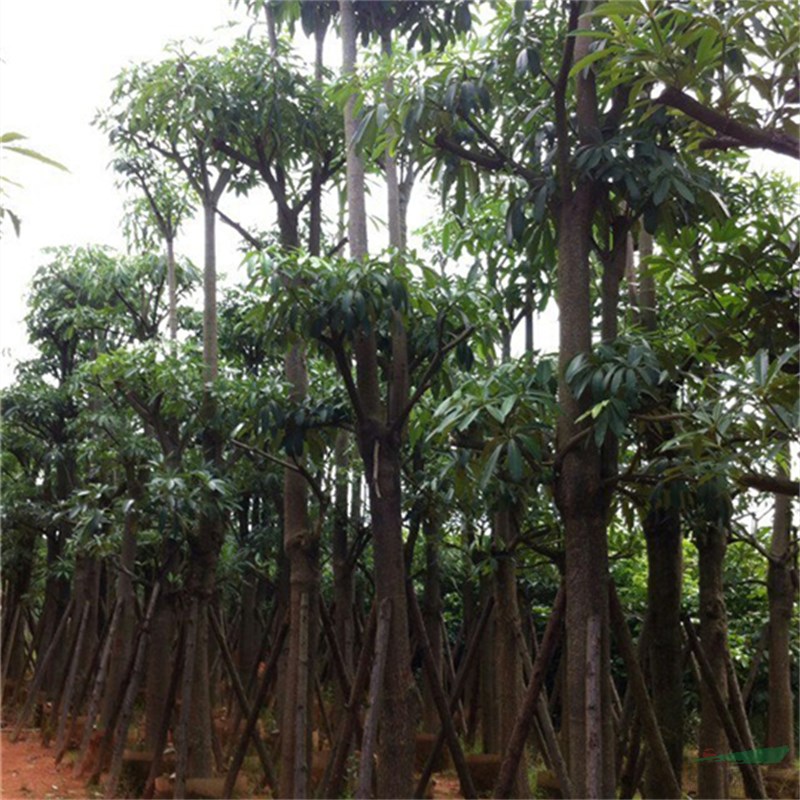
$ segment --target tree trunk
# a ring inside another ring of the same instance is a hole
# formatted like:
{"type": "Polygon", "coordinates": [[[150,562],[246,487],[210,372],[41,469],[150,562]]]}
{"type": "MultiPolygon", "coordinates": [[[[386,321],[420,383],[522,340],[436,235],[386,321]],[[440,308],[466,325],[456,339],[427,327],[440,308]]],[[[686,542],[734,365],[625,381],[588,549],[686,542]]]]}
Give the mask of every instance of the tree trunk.
{"type": "MultiPolygon", "coordinates": [[[[498,713],[498,753],[505,752],[513,731],[524,696],[522,661],[515,631],[521,630],[517,596],[515,561],[508,548],[515,535],[512,510],[505,509],[495,514],[493,536],[497,565],[494,577],[495,616],[496,621],[493,657],[496,661],[494,672],[498,713]]],[[[524,798],[531,796],[527,775],[527,760],[523,751],[517,771],[512,796],[524,798]]]]}
{"type": "MultiPolygon", "coordinates": [[[[698,537],[699,599],[700,638],[712,672],[714,683],[727,703],[728,693],[725,653],[727,645],[727,623],[724,597],[723,570],[726,547],[726,532],[722,526],[707,523],[698,537]]],[[[708,750],[720,755],[728,751],[728,744],[723,725],[718,716],[709,690],[703,685],[700,692],[701,710],[698,750],[701,758],[708,750]]],[[[727,765],[722,762],[699,762],[698,767],[698,792],[700,797],[709,799],[729,797],[727,786],[727,765]]]]}
{"type": "MultiPolygon", "coordinates": [[[[653,706],[660,731],[676,778],[681,781],[683,753],[683,688],[681,619],[682,561],[682,535],[679,510],[670,508],[650,508],[643,523],[647,548],[648,568],[647,594],[649,626],[649,659],[653,706]]],[[[659,767],[651,759],[645,773],[645,786],[649,797],[661,796],[654,783],[658,778],[659,767]]]]}
{"type": "Polygon", "coordinates": [[[575,400],[563,376],[570,361],[579,354],[591,352],[591,319],[589,250],[594,210],[594,193],[590,185],[581,184],[562,203],[559,231],[558,273],[560,318],[560,340],[559,363],[561,374],[559,397],[562,410],[558,426],[558,444],[564,454],[555,492],[564,525],[565,546],[567,659],[564,703],[571,779],[576,796],[588,798],[589,743],[586,730],[600,731],[603,768],[600,792],[603,797],[613,796],[615,784],[613,773],[613,737],[608,678],[609,661],[608,611],[605,604],[596,602],[597,596],[608,596],[608,551],[605,521],[606,506],[602,484],[600,454],[590,438],[584,444],[568,446],[583,429],[577,420],[587,409],[587,402],[575,400]],[[587,706],[584,678],[588,664],[597,669],[601,701],[595,706],[587,706]],[[596,624],[600,632],[597,651],[587,651],[587,631],[596,624]]]}
{"type": "MultiPolygon", "coordinates": [[[[209,632],[208,620],[210,603],[216,588],[216,569],[224,534],[221,513],[213,506],[214,500],[208,495],[198,517],[196,533],[189,538],[189,569],[187,577],[187,589],[192,605],[192,615],[196,614],[191,694],[191,713],[188,729],[188,753],[187,776],[192,777],[210,777],[213,754],[211,738],[211,688],[209,680],[209,632]]],[[[216,285],[215,213],[217,201],[228,178],[220,178],[213,192],[203,202],[205,243],[204,258],[203,363],[205,388],[201,415],[203,422],[203,447],[207,466],[214,474],[220,469],[221,445],[218,432],[212,427],[215,413],[215,402],[210,390],[218,375],[218,361],[216,285]]]]}
{"type": "Polygon", "coordinates": [[[790,644],[791,640],[791,623],[795,592],[791,572],[791,543],[790,539],[791,521],[791,499],[785,495],[776,495],[772,539],[767,581],[768,586],[769,620],[768,646],[769,658],[768,685],[769,689],[767,747],[789,746],[789,751],[783,763],[793,765],[795,757],[794,716],[795,704],[792,693],[790,644]]]}
{"type": "MultiPolygon", "coordinates": [[[[414,751],[413,677],[410,666],[410,649],[406,600],[400,478],[401,470],[401,431],[389,423],[401,412],[405,385],[401,377],[407,373],[402,325],[393,319],[393,359],[388,416],[382,403],[375,331],[358,335],[355,345],[358,407],[357,439],[368,480],[374,551],[376,598],[379,605],[389,599],[392,613],[381,713],[381,736],[379,746],[378,797],[405,797],[411,794],[414,751]]],[[[347,154],[348,229],[351,259],[361,261],[368,255],[363,162],[353,147],[356,122],[354,115],[355,95],[351,95],[345,107],[345,138],[347,154]]],[[[356,21],[353,0],[340,0],[340,19],[343,48],[343,71],[346,76],[354,74],[356,59],[356,21]]]]}
{"type": "MultiPolygon", "coordinates": [[[[334,594],[334,627],[339,648],[346,671],[352,677],[354,669],[355,635],[353,612],[354,595],[353,568],[349,556],[348,515],[348,491],[349,481],[347,449],[349,435],[341,430],[337,435],[335,449],[335,465],[336,469],[333,530],[332,535],[332,555],[334,594]]],[[[333,726],[338,727],[338,719],[349,698],[345,696],[338,681],[335,685],[335,699],[336,719],[333,726]]]]}
{"type": "MultiPolygon", "coordinates": [[[[442,613],[441,583],[440,578],[438,528],[427,514],[422,526],[425,537],[425,551],[426,561],[422,613],[437,675],[441,681],[443,672],[442,613]]],[[[440,724],[430,682],[426,679],[423,683],[423,730],[437,732],[440,724]]]]}

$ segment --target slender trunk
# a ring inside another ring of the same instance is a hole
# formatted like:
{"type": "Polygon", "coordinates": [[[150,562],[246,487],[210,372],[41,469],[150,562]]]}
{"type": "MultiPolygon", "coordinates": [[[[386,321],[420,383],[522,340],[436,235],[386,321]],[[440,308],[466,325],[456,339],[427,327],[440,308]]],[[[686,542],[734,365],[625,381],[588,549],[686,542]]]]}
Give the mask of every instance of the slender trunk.
{"type": "MultiPolygon", "coordinates": [[[[347,450],[348,434],[342,431],[337,434],[335,449],[335,464],[336,468],[332,551],[335,615],[334,625],[339,648],[346,671],[352,676],[354,668],[355,636],[353,609],[354,598],[353,569],[349,559],[348,514],[347,500],[349,480],[347,450]]],[[[342,688],[337,681],[335,685],[335,705],[337,718],[334,726],[338,727],[338,716],[349,698],[344,695],[342,688]]]]}
{"type": "MultiPolygon", "coordinates": [[[[189,539],[189,569],[187,577],[187,587],[192,606],[192,615],[196,617],[193,640],[194,664],[191,672],[191,712],[188,728],[188,752],[187,775],[191,777],[209,777],[213,760],[210,722],[211,716],[211,688],[209,678],[209,636],[208,623],[209,607],[216,588],[216,569],[224,533],[221,512],[213,506],[213,497],[207,497],[198,517],[196,534],[189,539]]],[[[227,178],[221,177],[211,197],[206,197],[203,204],[205,241],[204,270],[203,358],[205,386],[202,411],[203,425],[203,447],[207,466],[215,473],[220,469],[221,445],[218,432],[214,429],[215,401],[210,389],[218,376],[218,362],[216,282],[215,210],[219,195],[227,182],[227,178]]]]}
{"type": "MultiPolygon", "coordinates": [[[[683,565],[682,558],[682,538],[680,510],[669,505],[668,494],[662,482],[651,491],[648,510],[643,521],[643,528],[647,546],[648,572],[647,594],[649,627],[649,659],[653,704],[660,731],[676,778],[680,783],[682,776],[684,715],[681,610],[683,565]]],[[[647,331],[654,332],[657,328],[655,283],[644,260],[652,254],[653,242],[650,235],[643,231],[639,234],[639,261],[638,278],[633,285],[633,298],[639,322],[647,331]]],[[[672,437],[674,432],[670,424],[657,427],[650,437],[649,446],[655,456],[661,456],[660,446],[672,437]]],[[[658,766],[651,758],[645,769],[645,788],[650,796],[657,796],[658,766]]],[[[633,265],[629,263],[625,272],[630,276],[634,275],[633,265]]]]}
{"type": "Polygon", "coordinates": [[[128,477],[131,505],[125,514],[122,545],[116,591],[120,617],[115,629],[111,646],[108,678],[100,718],[100,727],[104,729],[108,725],[117,702],[131,657],[136,625],[136,601],[133,580],[136,556],[139,509],[136,504],[141,501],[142,490],[134,474],[135,468],[128,468],[128,477]]]}
{"type": "MultiPolygon", "coordinates": [[[[608,609],[595,598],[608,595],[608,554],[605,493],[602,487],[600,454],[590,439],[583,445],[573,446],[564,453],[562,466],[557,479],[557,498],[564,525],[565,544],[567,660],[564,703],[571,779],[576,796],[588,798],[589,743],[586,730],[599,731],[602,739],[598,746],[602,754],[603,770],[601,787],[591,787],[605,797],[612,796],[615,784],[613,773],[613,737],[608,686],[609,654],[608,609]],[[600,702],[595,706],[586,705],[585,672],[589,664],[596,668],[600,690],[600,702]],[[587,631],[596,624],[600,632],[596,650],[587,650],[587,631]]],[[[587,410],[585,401],[576,401],[562,375],[574,356],[591,351],[591,319],[589,249],[594,208],[594,193],[590,185],[582,184],[562,204],[559,231],[558,278],[559,282],[560,330],[559,364],[562,376],[559,391],[562,412],[558,427],[559,447],[564,448],[583,428],[576,420],[587,410]]]]}
{"type": "MultiPolygon", "coordinates": [[[[410,651],[406,597],[400,478],[401,468],[401,431],[386,424],[387,417],[381,399],[375,330],[358,337],[355,345],[357,389],[360,403],[357,431],[359,448],[368,478],[374,549],[376,598],[379,605],[388,599],[392,608],[390,633],[381,709],[381,736],[379,746],[378,797],[405,797],[411,794],[414,750],[413,678],[410,667],[410,651]]],[[[354,149],[355,120],[354,115],[355,95],[351,95],[345,107],[345,136],[347,155],[348,232],[352,260],[361,261],[367,256],[367,240],[363,162],[354,149]]],[[[356,29],[355,8],[352,0],[340,0],[340,19],[343,47],[343,73],[353,75],[356,61],[356,29]]],[[[391,421],[401,408],[405,362],[396,318],[392,338],[393,360],[389,407],[391,421]]]]}
{"type": "Polygon", "coordinates": [[[174,248],[174,235],[170,234],[166,238],[167,277],[168,279],[168,311],[169,331],[170,339],[174,342],[177,337],[177,329],[178,325],[177,314],[177,290],[176,267],[174,248]]]}
{"type": "MultiPolygon", "coordinates": [[[[707,524],[698,536],[700,625],[700,638],[713,675],[713,681],[723,698],[727,701],[728,694],[725,655],[727,644],[727,622],[724,598],[723,567],[726,548],[726,533],[723,527],[713,524],[707,524]]],[[[708,750],[718,754],[727,752],[728,748],[725,732],[714,705],[713,699],[704,683],[700,691],[701,713],[698,749],[702,757],[708,750]]],[[[710,799],[728,797],[726,764],[718,762],[699,762],[698,767],[698,796],[710,799]]]]}
{"type": "Polygon", "coordinates": [[[768,642],[769,662],[768,685],[769,689],[767,746],[774,747],[789,745],[789,751],[783,763],[793,765],[795,757],[794,712],[795,704],[792,693],[790,644],[792,627],[791,623],[795,592],[791,572],[791,542],[790,538],[791,522],[791,499],[785,495],[776,495],[768,577],[769,627],[768,642]]]}
{"type": "MultiPolygon", "coordinates": [[[[430,516],[426,516],[422,526],[425,537],[425,548],[426,564],[422,612],[426,630],[437,675],[441,682],[443,661],[442,624],[442,604],[439,562],[439,531],[430,516]]],[[[435,732],[439,729],[439,718],[429,681],[425,680],[423,686],[423,730],[435,732]]]]}
{"type": "MultiPolygon", "coordinates": [[[[494,577],[494,589],[496,621],[494,658],[496,662],[494,675],[496,683],[496,693],[498,713],[498,753],[506,752],[523,701],[524,691],[521,656],[515,632],[521,628],[517,596],[515,561],[508,548],[514,536],[513,514],[508,508],[496,513],[493,534],[497,565],[494,577]]],[[[518,766],[512,796],[517,797],[530,797],[530,790],[527,777],[527,760],[523,751],[518,766]]]]}

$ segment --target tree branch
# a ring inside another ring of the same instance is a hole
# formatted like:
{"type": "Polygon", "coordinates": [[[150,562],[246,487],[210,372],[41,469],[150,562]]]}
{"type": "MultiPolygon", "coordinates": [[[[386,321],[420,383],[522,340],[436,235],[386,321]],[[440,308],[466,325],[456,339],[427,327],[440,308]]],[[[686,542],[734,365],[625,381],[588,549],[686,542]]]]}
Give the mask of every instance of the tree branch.
{"type": "Polygon", "coordinates": [[[737,482],[744,487],[755,489],[759,491],[791,496],[800,496],[800,481],[793,480],[784,476],[753,473],[746,473],[741,475],[737,478],[737,482]]]}
{"type": "Polygon", "coordinates": [[[460,334],[439,349],[432,359],[427,368],[413,395],[405,407],[395,419],[390,422],[393,430],[400,431],[411,411],[428,388],[433,376],[447,354],[464,341],[474,332],[474,326],[469,325],[460,334]]]}
{"type": "Polygon", "coordinates": [[[730,118],[719,112],[701,103],[675,87],[667,87],[655,101],[676,109],[716,131],[728,140],[737,140],[742,147],[766,149],[795,158],[800,158],[800,140],[790,135],[774,131],[760,129],[730,118]]]}

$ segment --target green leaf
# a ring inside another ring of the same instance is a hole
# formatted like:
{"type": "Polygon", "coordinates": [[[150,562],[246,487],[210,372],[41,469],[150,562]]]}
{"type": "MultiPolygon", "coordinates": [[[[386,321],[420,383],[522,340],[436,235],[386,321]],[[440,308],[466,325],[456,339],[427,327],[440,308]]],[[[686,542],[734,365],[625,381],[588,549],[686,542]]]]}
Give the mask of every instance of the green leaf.
{"type": "Polygon", "coordinates": [[[507,452],[509,471],[512,480],[518,483],[522,481],[523,475],[523,461],[521,453],[516,441],[512,439],[507,446],[507,452]]]}
{"type": "Polygon", "coordinates": [[[584,69],[601,59],[606,58],[612,55],[616,52],[616,48],[604,47],[604,48],[596,50],[590,53],[575,64],[570,71],[569,76],[571,78],[578,74],[584,69]]]}
{"type": "Polygon", "coordinates": [[[484,490],[494,475],[496,469],[497,463],[503,448],[503,444],[497,444],[489,457],[483,470],[479,484],[481,490],[484,490]]]}
{"type": "Polygon", "coordinates": [[[66,172],[69,172],[68,168],[62,164],[31,149],[15,146],[9,146],[6,149],[36,160],[40,162],[56,168],[66,172]]]}
{"type": "Polygon", "coordinates": [[[754,368],[754,374],[756,382],[759,387],[764,387],[767,379],[769,363],[769,355],[766,349],[761,349],[756,354],[753,360],[754,368]]]}

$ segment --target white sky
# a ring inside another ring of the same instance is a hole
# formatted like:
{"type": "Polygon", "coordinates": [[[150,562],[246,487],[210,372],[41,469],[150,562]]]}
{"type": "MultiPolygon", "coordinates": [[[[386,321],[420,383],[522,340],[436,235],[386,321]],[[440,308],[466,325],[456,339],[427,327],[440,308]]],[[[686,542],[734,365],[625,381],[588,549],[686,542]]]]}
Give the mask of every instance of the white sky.
{"type": "MultiPolygon", "coordinates": [[[[16,131],[29,137],[24,144],[68,166],[68,174],[10,154],[0,164],[0,174],[23,183],[23,188],[12,188],[4,202],[22,218],[22,236],[17,238],[7,220],[0,244],[0,388],[13,380],[13,364],[34,354],[26,342],[24,323],[26,289],[36,269],[43,262],[42,247],[58,245],[106,244],[122,248],[121,218],[124,197],[107,166],[113,156],[103,133],[90,126],[96,111],[108,103],[113,77],[130,62],[159,59],[168,41],[193,37],[226,40],[234,34],[224,26],[230,20],[246,21],[244,10],[234,10],[226,0],[139,0],[135,4],[105,0],[39,0],[0,0],[0,132],[16,131]]],[[[274,215],[265,198],[257,196],[236,204],[224,199],[222,208],[243,224],[267,227],[274,215]]],[[[238,237],[224,225],[219,225],[218,242],[220,271],[235,274],[240,257],[236,251],[238,237]]],[[[200,263],[202,235],[198,220],[186,227],[177,249],[200,263]]],[[[411,231],[436,211],[417,188],[411,208],[411,231]]],[[[555,315],[549,313],[537,324],[536,345],[554,342],[555,315]]],[[[773,167],[779,164],[797,174],[796,166],[777,156],[766,160],[773,167]]]]}
{"type": "MultiPolygon", "coordinates": [[[[104,134],[90,125],[97,109],[107,105],[114,77],[127,63],[158,59],[168,41],[198,36],[212,39],[215,29],[230,20],[246,18],[241,10],[234,11],[226,0],[138,0],[134,3],[99,0],[40,0],[0,0],[0,132],[16,131],[29,137],[24,144],[68,166],[68,174],[9,153],[0,166],[0,173],[25,185],[22,189],[12,187],[4,202],[22,217],[21,238],[16,238],[9,222],[4,223],[0,249],[0,387],[13,380],[13,363],[32,354],[25,344],[24,318],[27,286],[36,268],[43,262],[40,248],[57,245],[108,244],[120,248],[124,245],[120,224],[124,194],[114,187],[114,176],[106,167],[113,157],[104,134]]],[[[179,248],[198,261],[195,231],[189,227],[179,248]]],[[[220,251],[233,252],[235,236],[220,230],[220,251]]]]}

